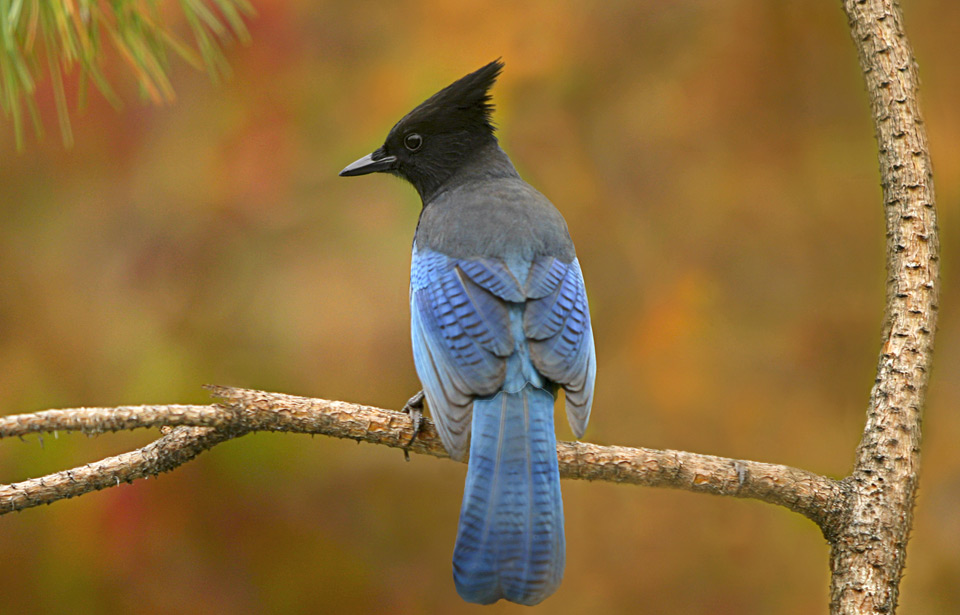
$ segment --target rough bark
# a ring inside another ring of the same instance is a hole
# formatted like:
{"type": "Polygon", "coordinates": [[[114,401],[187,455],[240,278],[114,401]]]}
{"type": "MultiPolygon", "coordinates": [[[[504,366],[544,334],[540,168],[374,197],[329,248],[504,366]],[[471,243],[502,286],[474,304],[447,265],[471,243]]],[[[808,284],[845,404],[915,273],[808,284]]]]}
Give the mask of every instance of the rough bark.
{"type": "Polygon", "coordinates": [[[865,430],[857,450],[854,471],[844,482],[852,489],[851,507],[837,526],[825,529],[832,546],[831,610],[837,615],[893,613],[896,608],[917,486],[920,460],[921,420],[930,369],[939,298],[939,252],[931,165],[925,129],[919,108],[917,66],[903,28],[901,9],[894,0],[843,0],[866,85],[877,138],[887,235],[887,297],[877,378],[870,397],[865,430]]]}
{"type": "MultiPolygon", "coordinates": [[[[171,470],[220,442],[258,430],[318,434],[390,446],[437,457],[448,457],[431,422],[426,419],[415,441],[411,419],[403,413],[351,403],[226,387],[209,387],[224,403],[216,406],[155,406],[53,410],[30,414],[0,417],[0,437],[13,437],[31,433],[74,430],[92,433],[161,426],[180,426],[146,447],[77,468],[0,487],[0,514],[17,511],[171,470]]],[[[785,466],[677,451],[607,446],[576,442],[558,443],[561,474],[566,478],[609,481],[755,499],[782,506],[800,513],[822,525],[830,515],[837,514],[843,488],[837,481],[805,471],[785,466]]]]}

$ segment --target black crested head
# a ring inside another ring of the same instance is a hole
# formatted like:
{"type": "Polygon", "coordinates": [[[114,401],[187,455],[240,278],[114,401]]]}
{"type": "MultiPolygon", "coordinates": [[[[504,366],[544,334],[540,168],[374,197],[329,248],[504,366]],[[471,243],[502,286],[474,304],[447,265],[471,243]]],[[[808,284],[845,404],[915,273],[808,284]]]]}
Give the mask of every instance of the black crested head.
{"type": "Polygon", "coordinates": [[[489,92],[503,68],[503,62],[498,59],[463,77],[438,92],[422,103],[400,120],[391,132],[391,136],[398,128],[411,128],[419,124],[445,131],[467,131],[492,135],[495,129],[491,121],[493,109],[492,98],[489,92]]]}
{"type": "Polygon", "coordinates": [[[384,143],[378,150],[346,167],[340,174],[344,176],[358,175],[376,172],[388,172],[408,180],[418,191],[425,202],[461,167],[486,146],[496,144],[495,129],[491,119],[493,108],[489,91],[505,65],[498,59],[463,77],[430,97],[401,119],[390,131],[384,143]]]}

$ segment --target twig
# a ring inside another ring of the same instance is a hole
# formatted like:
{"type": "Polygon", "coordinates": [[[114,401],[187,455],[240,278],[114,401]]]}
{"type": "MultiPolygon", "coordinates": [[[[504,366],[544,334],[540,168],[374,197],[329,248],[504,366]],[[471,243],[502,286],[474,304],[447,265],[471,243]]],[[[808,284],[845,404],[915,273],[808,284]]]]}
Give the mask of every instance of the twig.
{"type": "Polygon", "coordinates": [[[81,495],[88,492],[116,486],[121,483],[156,475],[173,469],[192,459],[201,452],[221,442],[246,433],[241,431],[216,430],[204,427],[179,427],[147,446],[137,450],[108,458],[69,470],[9,485],[0,485],[0,515],[81,495]]]}
{"type": "Polygon", "coordinates": [[[18,437],[33,433],[60,431],[79,431],[89,435],[143,428],[178,425],[217,427],[228,423],[232,418],[231,414],[222,407],[207,405],[141,405],[109,408],[84,408],[49,410],[32,413],[0,417],[0,438],[18,437]]]}
{"type": "MultiPolygon", "coordinates": [[[[15,511],[169,471],[218,443],[254,431],[296,432],[331,436],[402,448],[412,439],[413,426],[407,414],[357,404],[227,387],[207,387],[224,403],[214,406],[124,406],[116,409],[119,418],[108,408],[45,411],[0,419],[0,437],[16,436],[22,433],[79,430],[89,433],[155,425],[213,425],[217,427],[181,427],[144,448],[78,468],[10,485],[0,486],[0,514],[15,511]]],[[[557,444],[562,477],[618,482],[756,499],[788,508],[821,523],[843,506],[844,492],[840,482],[792,467],[676,451],[565,442],[557,444]]],[[[439,457],[448,457],[432,423],[426,419],[409,451],[439,457]]]]}

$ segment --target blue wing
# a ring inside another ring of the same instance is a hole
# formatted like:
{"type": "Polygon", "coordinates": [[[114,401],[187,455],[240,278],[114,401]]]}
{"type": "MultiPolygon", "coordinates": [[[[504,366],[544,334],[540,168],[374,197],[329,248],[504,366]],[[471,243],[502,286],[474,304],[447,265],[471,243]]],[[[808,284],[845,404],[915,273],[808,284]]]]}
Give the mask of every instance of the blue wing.
{"type": "Polygon", "coordinates": [[[494,259],[453,259],[437,252],[427,250],[419,252],[414,248],[411,275],[411,327],[415,364],[442,441],[451,457],[462,460],[467,453],[473,397],[496,394],[503,382],[506,368],[505,358],[514,352],[515,343],[510,328],[507,301],[519,302],[523,300],[523,291],[519,283],[502,262],[494,259]]]}
{"type": "Polygon", "coordinates": [[[538,260],[532,266],[525,285],[525,293],[528,299],[524,314],[524,330],[529,342],[531,359],[537,370],[551,380],[563,386],[566,394],[566,409],[568,420],[576,436],[582,437],[588,422],[592,403],[596,373],[596,358],[588,304],[582,275],[577,258],[568,264],[550,257],[538,260]]]}
{"type": "Polygon", "coordinates": [[[516,343],[511,333],[508,303],[526,303],[523,319],[524,334],[528,339],[531,361],[539,373],[565,388],[567,417],[574,432],[580,438],[586,429],[592,403],[596,369],[595,353],[586,293],[578,260],[566,263],[552,257],[538,259],[531,266],[523,286],[503,262],[497,259],[455,259],[430,250],[418,251],[414,248],[411,273],[411,328],[415,363],[442,440],[451,456],[460,460],[467,454],[473,397],[495,394],[503,384],[507,357],[513,353],[516,343]]]}

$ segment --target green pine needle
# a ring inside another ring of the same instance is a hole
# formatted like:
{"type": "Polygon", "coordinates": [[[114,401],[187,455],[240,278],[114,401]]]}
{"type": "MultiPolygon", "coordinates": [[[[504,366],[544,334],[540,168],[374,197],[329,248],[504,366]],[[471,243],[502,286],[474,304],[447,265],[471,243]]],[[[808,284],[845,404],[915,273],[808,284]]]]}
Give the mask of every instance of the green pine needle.
{"type": "Polygon", "coordinates": [[[228,77],[231,72],[221,47],[232,39],[247,43],[251,37],[243,19],[255,14],[248,0],[179,0],[178,4],[194,40],[194,46],[182,41],[161,16],[159,0],[0,0],[0,109],[12,122],[18,150],[23,148],[25,115],[30,115],[38,138],[43,132],[35,100],[36,82],[50,78],[63,142],[68,148],[73,141],[63,77],[79,69],[80,84],[78,105],[83,106],[91,82],[112,105],[119,107],[120,101],[101,70],[104,55],[115,52],[133,74],[143,95],[157,104],[174,100],[174,91],[168,77],[169,51],[200,70],[206,70],[215,81],[228,77]]]}

